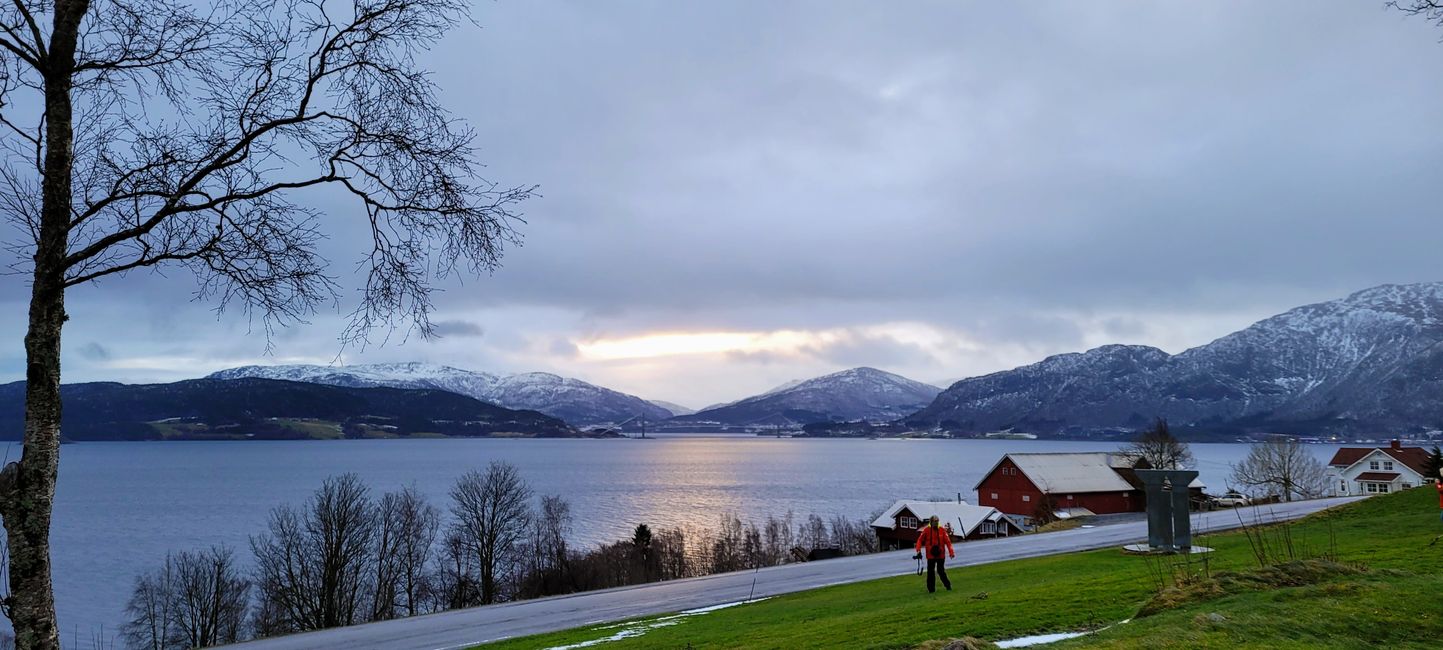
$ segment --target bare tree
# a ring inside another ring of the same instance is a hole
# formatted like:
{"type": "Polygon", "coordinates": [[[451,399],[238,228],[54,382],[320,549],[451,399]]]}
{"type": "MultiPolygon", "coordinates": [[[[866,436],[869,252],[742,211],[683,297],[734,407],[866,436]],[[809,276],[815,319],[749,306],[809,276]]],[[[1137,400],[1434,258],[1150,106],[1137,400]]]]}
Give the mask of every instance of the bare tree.
{"type": "Polygon", "coordinates": [[[514,465],[500,461],[491,462],[484,473],[471,471],[461,477],[451,491],[453,520],[452,531],[474,563],[481,604],[490,604],[500,600],[506,579],[513,577],[520,560],[520,554],[531,523],[530,499],[532,492],[514,465]]]}
{"type": "Polygon", "coordinates": [[[724,514],[719,517],[718,527],[712,540],[711,561],[708,573],[722,573],[747,568],[746,545],[746,528],[735,514],[724,514]]]}
{"type": "Polygon", "coordinates": [[[175,619],[171,609],[175,603],[175,584],[172,558],[168,557],[161,568],[137,577],[126,610],[127,619],[120,630],[128,648],[135,650],[169,650],[170,644],[175,637],[174,627],[175,619]]]}
{"type": "Polygon", "coordinates": [[[170,573],[175,579],[174,596],[177,602],[170,608],[175,620],[174,630],[178,641],[175,647],[198,648],[233,643],[242,640],[244,624],[248,605],[250,584],[241,574],[236,565],[233,551],[225,547],[213,547],[202,552],[181,552],[173,558],[174,568],[170,573]]]}
{"type": "Polygon", "coordinates": [[[242,639],[250,585],[237,569],[232,550],[222,547],[197,552],[186,551],[167,556],[162,567],[137,577],[126,611],[127,619],[122,628],[122,635],[129,647],[162,650],[197,648],[235,642],[242,639]]]}
{"type": "Polygon", "coordinates": [[[687,541],[686,536],[681,528],[665,529],[653,534],[652,543],[652,550],[659,568],[659,580],[665,580],[677,579],[688,576],[686,551],[687,541]]]}
{"type": "Polygon", "coordinates": [[[175,265],[195,273],[199,295],[259,316],[266,330],[300,319],[340,294],[316,248],[322,236],[318,212],[297,201],[301,191],[330,185],[354,200],[372,244],[362,256],[363,292],[342,339],[357,340],[373,328],[408,321],[429,335],[432,281],[456,271],[485,272],[497,266],[504,242],[514,241],[515,207],[533,188],[502,188],[479,177],[473,153],[473,133],[439,106],[431,77],[416,67],[419,57],[469,10],[463,0],[280,0],[224,0],[196,5],[168,0],[15,0],[0,11],[0,189],[0,210],[20,234],[7,242],[31,289],[27,331],[24,454],[0,479],[0,510],[10,541],[14,622],[20,647],[59,648],[51,580],[49,532],[61,434],[60,351],[67,288],[141,269],[175,265]]]}
{"type": "Polygon", "coordinates": [[[526,598],[565,593],[575,588],[569,575],[570,563],[570,552],[567,540],[572,533],[572,518],[570,504],[560,496],[550,495],[542,497],[540,508],[533,517],[533,523],[525,551],[524,571],[519,596],[526,598]]]}
{"type": "Polygon", "coordinates": [[[819,516],[815,514],[810,514],[804,523],[799,524],[797,538],[801,546],[808,550],[813,550],[826,547],[830,541],[825,521],[819,516]]]}
{"type": "Polygon", "coordinates": [[[475,576],[479,573],[474,555],[470,553],[461,533],[453,527],[444,538],[442,546],[442,563],[433,581],[436,586],[434,594],[437,609],[455,609],[474,606],[481,603],[479,584],[475,576]]]}
{"type": "Polygon", "coordinates": [[[368,568],[372,567],[376,529],[375,509],[368,495],[368,490],[355,474],[347,474],[327,479],[301,511],[285,504],[271,510],[268,533],[252,538],[251,544],[256,560],[256,582],[264,600],[276,607],[285,626],[291,631],[311,630],[348,625],[364,620],[369,612],[365,600],[370,586],[368,568]]]}
{"type": "Polygon", "coordinates": [[[769,516],[763,530],[763,565],[776,565],[784,563],[788,558],[789,551],[794,546],[792,529],[794,517],[790,510],[783,519],[779,519],[774,516],[769,516]]]}
{"type": "Polygon", "coordinates": [[[1139,433],[1121,452],[1136,459],[1145,460],[1150,468],[1167,470],[1188,469],[1195,465],[1195,460],[1188,445],[1171,434],[1166,419],[1158,418],[1153,425],[1139,433]]]}
{"type": "Polygon", "coordinates": [[[1255,493],[1260,491],[1266,494],[1279,496],[1287,501],[1292,501],[1295,497],[1306,498],[1316,497],[1324,492],[1326,481],[1326,470],[1322,463],[1308,451],[1304,445],[1287,436],[1271,436],[1267,440],[1252,445],[1247,456],[1241,462],[1232,464],[1232,482],[1255,493]]]}
{"type": "Polygon", "coordinates": [[[396,541],[392,547],[395,556],[397,580],[394,605],[408,617],[423,612],[424,605],[430,598],[429,567],[440,522],[440,511],[412,486],[408,486],[398,493],[387,493],[380,502],[380,518],[393,532],[396,541]]]}
{"type": "Polygon", "coordinates": [[[1421,16],[1425,19],[1443,27],[1443,3],[1438,0],[1390,0],[1385,6],[1402,12],[1411,16],[1421,16]]]}
{"type": "Polygon", "coordinates": [[[832,546],[841,550],[844,555],[856,555],[877,552],[879,543],[875,533],[868,523],[864,521],[853,520],[841,515],[835,515],[831,521],[831,542],[832,546]]]}

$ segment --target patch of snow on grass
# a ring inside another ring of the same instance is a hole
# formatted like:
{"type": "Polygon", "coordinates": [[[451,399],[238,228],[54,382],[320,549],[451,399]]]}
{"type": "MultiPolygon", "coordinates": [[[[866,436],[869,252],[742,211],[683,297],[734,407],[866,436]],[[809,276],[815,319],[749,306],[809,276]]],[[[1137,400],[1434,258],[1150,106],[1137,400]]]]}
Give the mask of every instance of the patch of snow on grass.
{"type": "Polygon", "coordinates": [[[745,601],[739,601],[686,610],[679,613],[647,620],[603,626],[597,629],[605,630],[616,629],[610,636],[565,645],[550,647],[545,650],[573,650],[595,646],[640,636],[652,630],[676,625],[681,623],[688,617],[706,614],[715,611],[749,603],[759,602],[768,598],[758,598],[745,601]]]}
{"type": "Polygon", "coordinates": [[[996,646],[1000,648],[1018,648],[1046,644],[1068,639],[1074,638],[1089,634],[1089,632],[1069,632],[1067,633],[1058,633],[1028,636],[1019,638],[996,642],[996,646]]]}

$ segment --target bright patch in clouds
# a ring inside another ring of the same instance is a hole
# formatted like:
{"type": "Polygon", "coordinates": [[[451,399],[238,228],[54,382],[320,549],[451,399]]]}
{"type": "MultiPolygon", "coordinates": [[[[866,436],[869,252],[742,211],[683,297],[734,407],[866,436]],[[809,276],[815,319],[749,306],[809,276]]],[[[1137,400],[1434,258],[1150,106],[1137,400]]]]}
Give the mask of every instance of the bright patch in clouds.
{"type": "Polygon", "coordinates": [[[604,339],[576,344],[582,358],[593,360],[637,359],[683,355],[713,354],[735,352],[794,352],[806,346],[822,342],[823,334],[801,331],[784,330],[773,332],[748,333],[740,332],[685,333],[665,333],[615,339],[604,339]]]}
{"type": "Polygon", "coordinates": [[[620,338],[603,338],[575,344],[580,355],[585,360],[602,361],[726,353],[800,355],[863,338],[886,338],[899,342],[934,347],[943,343],[945,335],[934,327],[916,323],[890,323],[856,328],[836,328],[821,330],[780,330],[764,332],[730,332],[660,333],[620,338]]]}

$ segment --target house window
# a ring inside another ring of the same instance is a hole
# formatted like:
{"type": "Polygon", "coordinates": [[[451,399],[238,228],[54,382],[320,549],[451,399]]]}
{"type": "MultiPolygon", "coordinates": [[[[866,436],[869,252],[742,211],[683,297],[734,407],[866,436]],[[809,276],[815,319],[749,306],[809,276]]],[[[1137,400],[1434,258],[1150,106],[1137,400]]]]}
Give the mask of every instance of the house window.
{"type": "Polygon", "coordinates": [[[1383,461],[1383,469],[1391,472],[1394,468],[1394,463],[1391,461],[1383,461]]]}
{"type": "Polygon", "coordinates": [[[995,523],[988,521],[984,521],[981,525],[981,532],[984,534],[991,534],[995,532],[995,523]]]}
{"type": "Polygon", "coordinates": [[[1074,498],[1074,496],[1070,494],[1066,496],[1067,501],[1068,500],[1073,500],[1074,498]]]}
{"type": "Polygon", "coordinates": [[[914,529],[918,527],[918,521],[916,518],[909,516],[904,516],[900,518],[900,527],[906,529],[914,529]]]}
{"type": "Polygon", "coordinates": [[[1346,494],[1348,490],[1347,489],[1347,482],[1345,481],[1340,481],[1340,490],[1341,492],[1346,494]]]}
{"type": "Polygon", "coordinates": [[[1022,501],[1025,502],[1030,502],[1030,495],[1023,495],[1022,497],[1022,501]]]}
{"type": "Polygon", "coordinates": [[[1384,494],[1389,492],[1390,484],[1386,483],[1369,482],[1365,484],[1366,486],[1366,491],[1370,494],[1384,494]]]}
{"type": "Polygon", "coordinates": [[[1412,487],[1412,484],[1408,482],[1405,482],[1400,486],[1404,489],[1408,489],[1412,487]]]}
{"type": "Polygon", "coordinates": [[[1369,466],[1371,470],[1378,470],[1380,469],[1378,461],[1370,461],[1370,465],[1369,466]]]}
{"type": "Polygon", "coordinates": [[[990,498],[995,500],[999,498],[998,493],[994,492],[992,492],[990,498]]]}

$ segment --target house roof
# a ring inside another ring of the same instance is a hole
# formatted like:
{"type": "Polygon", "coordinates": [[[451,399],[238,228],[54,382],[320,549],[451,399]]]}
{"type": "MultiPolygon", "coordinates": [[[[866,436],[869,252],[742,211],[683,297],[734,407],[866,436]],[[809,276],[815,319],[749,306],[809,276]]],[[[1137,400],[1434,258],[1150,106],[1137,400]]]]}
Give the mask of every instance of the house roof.
{"type": "Polygon", "coordinates": [[[1375,481],[1390,482],[1398,478],[1401,474],[1394,472],[1390,473],[1386,472],[1365,472],[1358,475],[1354,480],[1357,481],[1375,481]]]}
{"type": "Polygon", "coordinates": [[[964,503],[923,501],[919,500],[898,500],[871,524],[874,527],[892,529],[895,524],[894,520],[898,513],[905,508],[922,520],[926,520],[935,515],[944,524],[952,524],[954,534],[965,537],[984,521],[1000,521],[1004,517],[995,507],[973,505],[964,503]]]}
{"type": "MultiPolygon", "coordinates": [[[[1003,460],[1010,459],[1027,478],[1042,491],[1052,493],[1079,493],[1129,491],[1137,489],[1121,475],[1122,471],[1131,469],[1133,460],[1129,456],[1105,452],[1036,452],[1032,453],[1012,453],[1004,455],[1003,460]]],[[[1189,487],[1206,487],[1201,481],[1195,479],[1189,487]]],[[[983,481],[997,470],[995,466],[983,477],[983,481]]],[[[981,488],[981,480],[974,489],[981,488]]]]}
{"type": "Polygon", "coordinates": [[[1396,449],[1389,447],[1359,448],[1339,448],[1329,463],[1330,466],[1343,468],[1350,467],[1376,451],[1384,453],[1421,476],[1425,474],[1430,453],[1422,447],[1401,447],[1396,449]]]}

